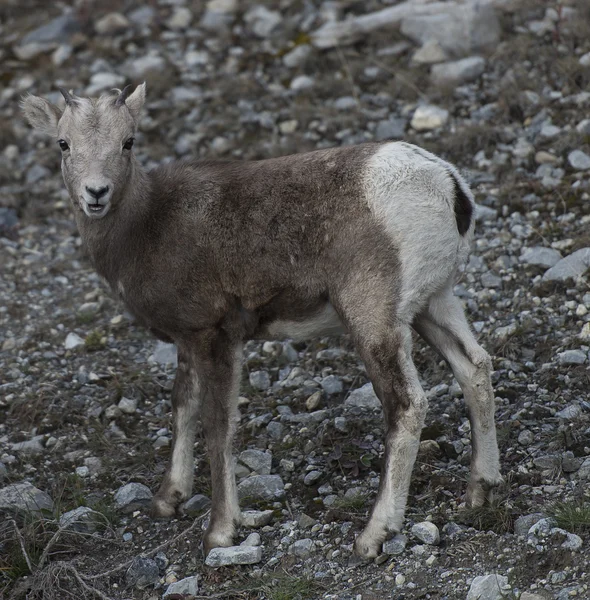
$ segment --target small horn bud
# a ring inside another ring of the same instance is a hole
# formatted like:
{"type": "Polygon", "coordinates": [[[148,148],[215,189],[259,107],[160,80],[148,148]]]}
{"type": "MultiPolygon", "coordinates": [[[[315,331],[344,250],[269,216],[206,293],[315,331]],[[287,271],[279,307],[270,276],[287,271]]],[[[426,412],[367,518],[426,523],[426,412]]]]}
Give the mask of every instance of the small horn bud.
{"type": "Polygon", "coordinates": [[[65,89],[60,87],[58,89],[64,98],[65,100],[66,105],[71,106],[75,105],[75,101],[72,95],[65,89]]]}
{"type": "Polygon", "coordinates": [[[115,102],[115,106],[120,106],[124,105],[126,100],[131,93],[133,85],[127,85],[122,91],[117,98],[115,102]]]}

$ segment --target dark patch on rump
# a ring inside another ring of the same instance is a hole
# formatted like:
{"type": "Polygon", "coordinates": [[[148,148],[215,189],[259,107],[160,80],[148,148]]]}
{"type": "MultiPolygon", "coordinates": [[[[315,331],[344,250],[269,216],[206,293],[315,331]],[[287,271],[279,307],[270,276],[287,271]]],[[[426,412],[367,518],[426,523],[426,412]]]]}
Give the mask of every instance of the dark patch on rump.
{"type": "Polygon", "coordinates": [[[451,172],[448,173],[453,181],[454,187],[454,195],[455,199],[454,204],[454,211],[458,230],[460,235],[465,235],[470,227],[473,214],[473,203],[462,188],[456,176],[451,172]]]}

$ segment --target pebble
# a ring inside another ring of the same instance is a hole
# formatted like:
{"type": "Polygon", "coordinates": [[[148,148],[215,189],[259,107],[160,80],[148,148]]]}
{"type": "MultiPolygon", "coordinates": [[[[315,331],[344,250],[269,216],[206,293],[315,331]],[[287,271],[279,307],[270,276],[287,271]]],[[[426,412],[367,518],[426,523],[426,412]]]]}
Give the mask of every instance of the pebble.
{"type": "Polygon", "coordinates": [[[505,588],[508,584],[508,578],[504,576],[495,574],[489,574],[487,575],[475,577],[472,582],[467,595],[467,600],[503,600],[505,597],[505,588]]]}
{"type": "Polygon", "coordinates": [[[524,536],[528,535],[530,529],[534,525],[540,520],[544,518],[543,513],[534,513],[525,515],[518,517],[515,521],[514,527],[514,531],[515,535],[524,536]]]}
{"type": "Polygon", "coordinates": [[[180,6],[175,8],[171,16],[167,19],[165,23],[168,28],[174,30],[183,30],[188,28],[192,22],[193,16],[192,12],[189,8],[180,6]]]}
{"type": "Polygon", "coordinates": [[[440,540],[440,535],[438,527],[433,523],[426,521],[414,525],[411,529],[412,534],[421,541],[426,544],[433,545],[439,544],[440,540]]]}
{"type": "Polygon", "coordinates": [[[192,517],[196,517],[200,515],[211,506],[211,500],[206,496],[201,494],[197,494],[193,496],[182,505],[182,512],[188,516],[192,517]]]}
{"type": "Polygon", "coordinates": [[[21,514],[26,513],[40,514],[45,511],[53,512],[54,504],[50,496],[45,492],[37,488],[28,482],[21,482],[8,485],[0,490],[0,511],[4,510],[8,512],[21,514]]]}
{"type": "Polygon", "coordinates": [[[269,374],[267,371],[255,371],[250,373],[249,378],[250,385],[255,389],[261,391],[265,391],[269,389],[271,385],[271,382],[269,374]]]}
{"type": "Polygon", "coordinates": [[[480,77],[485,70],[486,62],[484,58],[480,56],[472,56],[455,61],[436,64],[431,68],[431,79],[433,84],[440,86],[454,86],[473,81],[480,77]]]}
{"type": "Polygon", "coordinates": [[[315,544],[313,540],[308,538],[295,541],[289,548],[289,553],[303,559],[308,558],[315,548],[315,544]]]}
{"type": "Polygon", "coordinates": [[[559,364],[566,366],[571,366],[580,365],[585,363],[587,359],[587,353],[583,351],[579,350],[568,350],[558,354],[557,356],[559,364]]]}
{"type": "Polygon", "coordinates": [[[568,162],[573,169],[580,171],[584,171],[590,169],[590,156],[582,151],[580,150],[574,150],[568,154],[568,162]]]}
{"type": "Polygon", "coordinates": [[[314,470],[307,473],[304,478],[304,483],[306,486],[310,486],[315,484],[320,478],[321,480],[322,475],[321,471],[314,470]]]}
{"type": "Polygon", "coordinates": [[[154,361],[160,364],[165,366],[169,365],[175,367],[178,365],[176,345],[170,344],[161,341],[157,341],[153,354],[154,361]]]}
{"type": "Polygon", "coordinates": [[[346,407],[353,407],[371,409],[381,409],[381,404],[375,393],[371,383],[368,383],[357,389],[350,392],[344,403],[346,407]]]}
{"type": "Polygon", "coordinates": [[[292,50],[284,55],[282,61],[285,66],[289,68],[293,68],[302,66],[308,59],[312,52],[312,47],[306,43],[301,45],[297,46],[292,50]]]}
{"type": "Polygon", "coordinates": [[[205,564],[210,567],[218,567],[230,565],[241,565],[256,564],[262,560],[262,548],[259,546],[233,546],[222,548],[213,548],[206,557],[205,564]]]}
{"type": "Polygon", "coordinates": [[[120,487],[114,495],[114,504],[116,509],[121,512],[128,514],[140,509],[143,509],[150,504],[153,496],[149,488],[142,483],[132,482],[120,487]]]}
{"type": "Polygon", "coordinates": [[[88,507],[80,506],[80,507],[62,514],[59,520],[59,525],[61,528],[89,534],[96,532],[100,523],[105,524],[106,520],[102,514],[88,507]]]}
{"type": "Polygon", "coordinates": [[[137,399],[131,398],[122,397],[117,406],[123,413],[128,414],[133,414],[136,412],[138,403],[137,399]]]}
{"type": "Polygon", "coordinates": [[[382,141],[392,139],[402,139],[405,134],[405,130],[407,123],[406,119],[393,117],[386,120],[378,121],[375,133],[375,141],[382,141]]]}
{"type": "Polygon", "coordinates": [[[383,553],[390,555],[397,555],[402,554],[405,550],[408,541],[406,536],[402,534],[396,534],[392,539],[386,540],[383,544],[383,553]]]}
{"type": "Polygon", "coordinates": [[[129,586],[139,589],[143,589],[156,583],[159,579],[159,570],[157,564],[153,559],[140,557],[136,557],[126,572],[126,581],[129,586]]]}
{"type": "Polygon", "coordinates": [[[198,576],[194,575],[170,584],[162,596],[163,600],[177,600],[180,598],[185,598],[189,599],[193,596],[197,596],[199,589],[198,580],[198,576]]]}
{"type": "Polygon", "coordinates": [[[116,34],[128,28],[130,24],[127,18],[123,14],[115,12],[111,12],[96,21],[94,26],[95,32],[99,35],[111,35],[116,34]]]}
{"type": "Polygon", "coordinates": [[[343,384],[341,378],[333,375],[328,376],[323,378],[321,382],[321,386],[325,393],[329,396],[337,394],[343,392],[343,384]]]}
{"type": "Polygon", "coordinates": [[[417,107],[410,123],[411,127],[417,131],[427,131],[436,129],[445,125],[449,117],[449,112],[445,109],[432,105],[422,105],[417,107]]]}
{"type": "Polygon", "coordinates": [[[261,544],[261,538],[260,534],[256,532],[252,532],[240,545],[241,546],[260,546],[261,544]]]}
{"type": "Polygon", "coordinates": [[[294,91],[301,91],[306,90],[312,88],[315,84],[315,80],[307,75],[301,75],[296,77],[291,81],[290,85],[290,89],[294,91]]]}
{"type": "Polygon", "coordinates": [[[243,511],[241,515],[242,523],[243,527],[258,528],[263,527],[270,524],[272,520],[273,516],[273,511],[269,510],[261,511],[252,510],[250,511],[243,511]]]}
{"type": "Polygon", "coordinates": [[[272,453],[254,449],[249,449],[240,453],[239,460],[250,469],[260,475],[269,475],[271,471],[272,461],[272,453]]]}
{"type": "Polygon", "coordinates": [[[279,499],[284,496],[284,483],[279,475],[255,475],[245,479],[238,484],[238,494],[240,499],[265,500],[270,501],[279,499]]]}
{"type": "Polygon", "coordinates": [[[583,248],[574,252],[570,255],[562,259],[544,273],[543,278],[544,281],[557,281],[564,282],[570,279],[576,279],[582,276],[590,266],[590,248],[583,248]]]}
{"type": "Polygon", "coordinates": [[[522,262],[526,264],[548,268],[552,267],[562,259],[562,256],[560,252],[551,248],[537,246],[535,247],[526,248],[521,255],[519,259],[522,262]]]}
{"type": "Polygon", "coordinates": [[[582,411],[581,407],[577,404],[572,404],[567,406],[563,409],[557,412],[556,412],[555,416],[562,419],[569,420],[575,420],[581,415],[582,411]]]}

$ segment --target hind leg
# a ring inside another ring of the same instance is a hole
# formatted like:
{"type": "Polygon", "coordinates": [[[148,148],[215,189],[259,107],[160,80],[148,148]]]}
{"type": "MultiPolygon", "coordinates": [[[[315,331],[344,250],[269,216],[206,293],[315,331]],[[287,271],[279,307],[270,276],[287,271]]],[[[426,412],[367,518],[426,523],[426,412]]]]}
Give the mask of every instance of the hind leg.
{"type": "Polygon", "coordinates": [[[337,310],[352,336],[356,347],[363,360],[376,393],[382,403],[386,429],[384,458],[377,499],[372,509],[368,523],[355,542],[355,550],[362,558],[372,558],[380,553],[383,542],[394,532],[400,531],[403,521],[412,472],[420,442],[420,435],[427,408],[427,402],[411,357],[412,341],[410,325],[396,319],[391,301],[391,286],[373,286],[369,293],[364,285],[348,291],[344,296],[336,301],[337,310]]]}
{"type": "Polygon", "coordinates": [[[493,491],[502,481],[494,417],[495,407],[491,376],[492,366],[490,357],[479,345],[472,334],[459,299],[455,297],[450,286],[444,293],[432,297],[427,308],[415,319],[413,326],[422,337],[448,361],[459,384],[463,391],[471,425],[472,437],[472,448],[471,475],[466,498],[469,505],[478,506],[491,499],[493,491]]]}

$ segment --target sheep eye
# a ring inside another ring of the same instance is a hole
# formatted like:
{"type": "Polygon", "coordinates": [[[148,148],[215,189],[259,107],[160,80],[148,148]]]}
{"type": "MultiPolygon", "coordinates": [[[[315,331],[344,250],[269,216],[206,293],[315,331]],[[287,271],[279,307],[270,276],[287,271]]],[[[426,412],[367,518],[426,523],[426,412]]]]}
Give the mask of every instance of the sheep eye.
{"type": "Polygon", "coordinates": [[[128,139],[127,140],[122,147],[126,150],[130,150],[133,146],[134,142],[134,138],[132,137],[128,139]]]}
{"type": "Polygon", "coordinates": [[[61,139],[57,141],[59,145],[61,150],[64,152],[68,150],[69,150],[69,146],[65,140],[61,139]]]}

